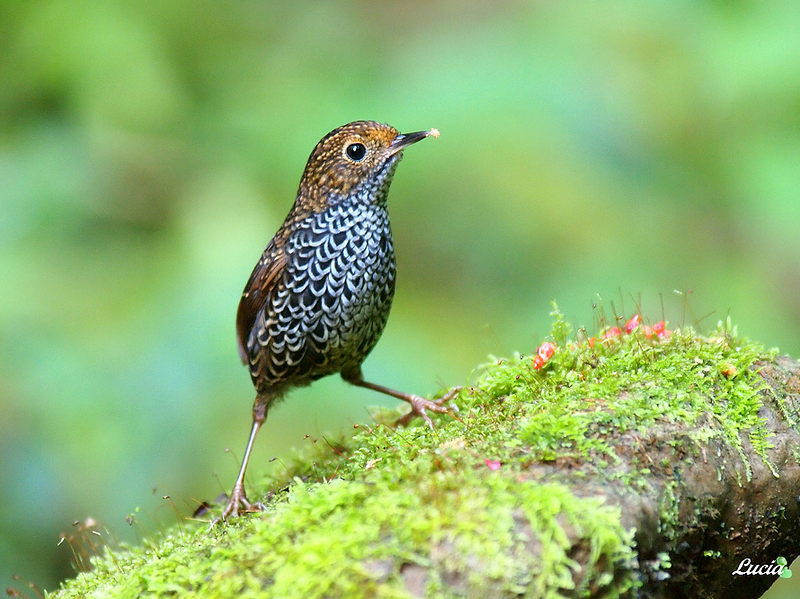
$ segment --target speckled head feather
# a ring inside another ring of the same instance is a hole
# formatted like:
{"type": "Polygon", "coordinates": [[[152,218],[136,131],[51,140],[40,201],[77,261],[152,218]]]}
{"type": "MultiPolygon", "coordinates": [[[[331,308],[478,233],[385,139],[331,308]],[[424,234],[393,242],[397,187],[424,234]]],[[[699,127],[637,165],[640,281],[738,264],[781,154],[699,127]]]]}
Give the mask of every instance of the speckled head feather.
{"type": "Polygon", "coordinates": [[[384,171],[390,176],[394,167],[402,156],[402,150],[409,145],[430,135],[437,135],[438,131],[433,130],[403,135],[391,126],[373,121],[355,121],[333,130],[318,143],[310,155],[301,180],[297,198],[300,209],[319,211],[325,209],[332,195],[347,196],[361,183],[373,179],[384,171]]]}

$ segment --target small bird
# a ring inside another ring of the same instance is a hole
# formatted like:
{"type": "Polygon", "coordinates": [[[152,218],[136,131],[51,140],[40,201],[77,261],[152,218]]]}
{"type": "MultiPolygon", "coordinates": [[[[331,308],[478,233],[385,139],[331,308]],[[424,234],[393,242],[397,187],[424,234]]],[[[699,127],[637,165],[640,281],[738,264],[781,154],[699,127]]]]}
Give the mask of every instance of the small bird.
{"type": "Polygon", "coordinates": [[[404,149],[428,136],[439,137],[438,129],[402,134],[389,125],[371,121],[356,121],[333,130],[316,145],[307,162],[293,208],[262,254],[241,296],[236,322],[238,344],[241,360],[248,366],[256,391],[252,426],[241,467],[228,502],[218,521],[258,507],[247,500],[244,485],[245,473],[256,435],[271,405],[292,388],[310,384],[315,380],[338,372],[349,383],[384,393],[411,404],[411,413],[400,420],[404,423],[417,414],[433,429],[427,410],[448,414],[445,404],[459,391],[457,387],[436,402],[365,381],[360,366],[377,342],[387,322],[395,289],[396,264],[387,206],[388,190],[404,149]]]}

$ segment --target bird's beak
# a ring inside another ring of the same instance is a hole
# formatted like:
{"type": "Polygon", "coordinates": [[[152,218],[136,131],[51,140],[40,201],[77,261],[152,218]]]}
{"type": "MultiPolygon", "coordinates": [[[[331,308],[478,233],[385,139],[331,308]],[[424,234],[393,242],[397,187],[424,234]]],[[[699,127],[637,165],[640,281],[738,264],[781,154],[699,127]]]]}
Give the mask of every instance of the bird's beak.
{"type": "Polygon", "coordinates": [[[391,156],[401,151],[408,146],[422,140],[427,137],[439,138],[439,130],[434,128],[429,130],[403,134],[399,134],[391,143],[389,147],[389,152],[391,156]]]}

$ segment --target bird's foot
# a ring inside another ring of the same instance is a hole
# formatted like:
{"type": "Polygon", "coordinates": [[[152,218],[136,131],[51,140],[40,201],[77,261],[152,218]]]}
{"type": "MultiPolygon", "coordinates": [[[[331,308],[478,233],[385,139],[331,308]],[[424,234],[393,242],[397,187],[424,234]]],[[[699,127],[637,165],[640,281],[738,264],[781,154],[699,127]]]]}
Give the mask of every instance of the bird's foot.
{"type": "Polygon", "coordinates": [[[429,400],[416,395],[410,394],[403,398],[406,401],[411,405],[411,411],[407,414],[397,419],[395,425],[406,426],[415,416],[421,416],[430,429],[434,429],[433,423],[427,413],[428,410],[438,413],[449,414],[458,420],[456,413],[457,408],[452,408],[445,405],[449,402],[461,391],[461,386],[452,389],[443,396],[434,400],[429,400]]]}
{"type": "Polygon", "coordinates": [[[265,507],[259,503],[252,503],[248,501],[243,484],[238,481],[234,486],[230,497],[221,515],[212,521],[209,526],[209,530],[222,521],[235,517],[242,513],[260,511],[265,507]]]}

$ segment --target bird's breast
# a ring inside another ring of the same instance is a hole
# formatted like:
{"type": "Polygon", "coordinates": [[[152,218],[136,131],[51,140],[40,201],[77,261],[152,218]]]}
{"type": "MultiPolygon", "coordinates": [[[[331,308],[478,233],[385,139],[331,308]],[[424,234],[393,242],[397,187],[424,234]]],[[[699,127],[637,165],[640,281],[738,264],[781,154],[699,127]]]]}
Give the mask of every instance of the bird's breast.
{"type": "Polygon", "coordinates": [[[366,206],[353,203],[341,202],[298,223],[284,247],[287,263],[283,278],[265,307],[262,326],[251,341],[256,354],[267,347],[277,376],[312,379],[359,365],[374,346],[384,329],[390,310],[395,287],[395,260],[388,215],[385,206],[366,206]]]}
{"type": "Polygon", "coordinates": [[[363,288],[364,299],[368,298],[370,290],[388,274],[394,279],[395,260],[388,214],[384,206],[362,206],[351,203],[339,203],[299,224],[287,244],[288,271],[293,275],[290,283],[295,291],[303,293],[311,286],[315,296],[321,295],[325,286],[330,291],[341,291],[345,289],[363,288]]]}

